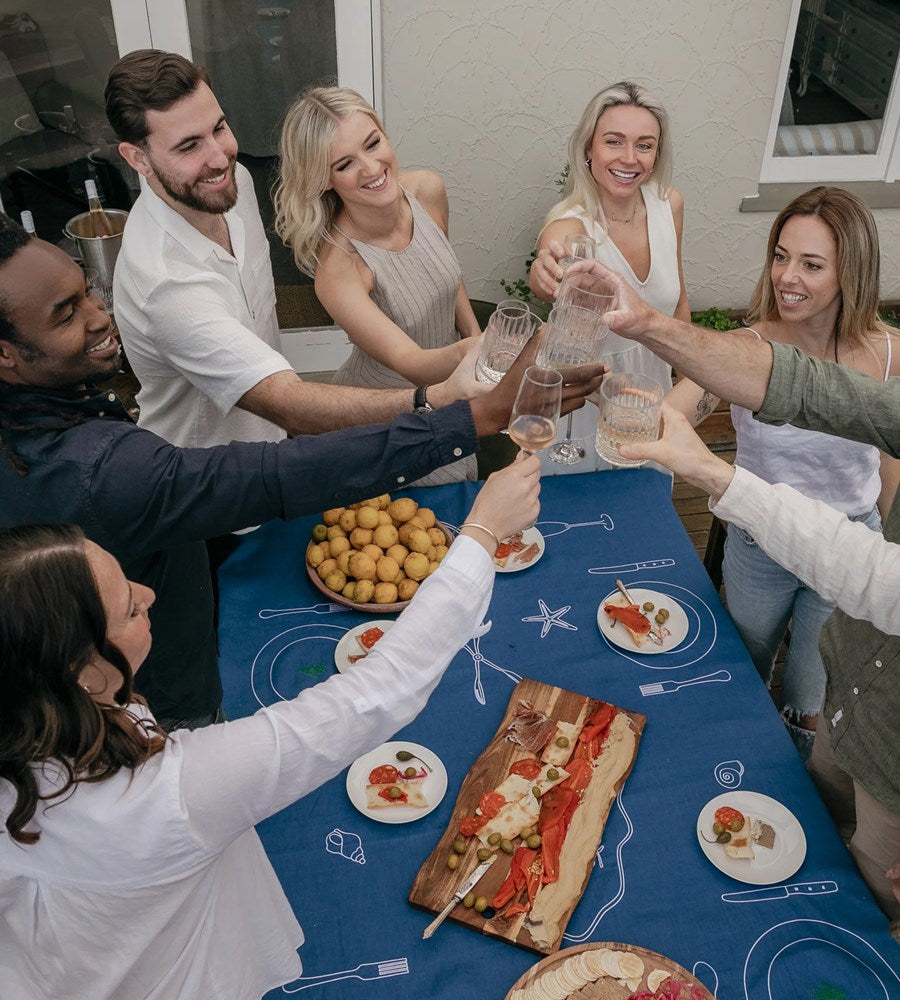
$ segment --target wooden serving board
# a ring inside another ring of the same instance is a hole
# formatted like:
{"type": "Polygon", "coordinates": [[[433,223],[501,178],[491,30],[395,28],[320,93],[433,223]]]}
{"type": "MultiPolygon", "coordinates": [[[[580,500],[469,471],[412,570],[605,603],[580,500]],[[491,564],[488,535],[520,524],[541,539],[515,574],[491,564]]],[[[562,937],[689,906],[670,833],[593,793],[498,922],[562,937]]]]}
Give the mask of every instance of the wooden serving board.
{"type": "MultiPolygon", "coordinates": [[[[538,757],[504,737],[505,732],[515,717],[518,703],[525,700],[557,722],[575,723],[586,704],[597,700],[529,679],[524,679],[516,685],[503,718],[489,745],[472,766],[464,779],[449,823],[439,842],[418,873],[408,897],[411,904],[438,913],[444,908],[462,882],[477,866],[476,852],[483,845],[477,837],[469,838],[466,853],[460,856],[459,868],[454,871],[447,866],[453,843],[459,836],[459,823],[464,817],[473,815],[483,793],[497,788],[507,776],[512,763],[524,757],[538,757]]],[[[558,935],[550,946],[542,948],[537,946],[525,926],[523,915],[506,922],[489,909],[483,913],[457,905],[448,917],[479,932],[543,954],[552,954],[559,949],[567,923],[585,888],[612,803],[631,771],[646,718],[642,715],[619,708],[617,713],[629,717],[635,737],[635,752],[603,808],[591,817],[591,843],[586,842],[582,857],[573,863],[572,871],[584,872],[577,880],[578,887],[559,923],[558,935]]],[[[496,861],[475,888],[476,895],[492,899],[509,874],[512,856],[498,851],[496,861]]]]}
{"type": "MultiPolygon", "coordinates": [[[[567,948],[539,962],[516,981],[506,995],[505,1000],[540,1000],[543,989],[532,989],[547,972],[558,970],[574,957],[584,952],[605,949],[621,952],[628,952],[638,955],[644,963],[644,974],[637,990],[648,990],[647,977],[656,969],[662,969],[670,973],[679,983],[697,988],[704,1000],[715,1000],[712,994],[692,975],[677,963],[659,954],[637,946],[613,942],[598,942],[567,948]],[[525,997],[515,995],[518,990],[525,992],[525,997]]],[[[626,1000],[633,993],[627,986],[623,986],[614,978],[605,975],[569,994],[567,1000],[626,1000]]]]}

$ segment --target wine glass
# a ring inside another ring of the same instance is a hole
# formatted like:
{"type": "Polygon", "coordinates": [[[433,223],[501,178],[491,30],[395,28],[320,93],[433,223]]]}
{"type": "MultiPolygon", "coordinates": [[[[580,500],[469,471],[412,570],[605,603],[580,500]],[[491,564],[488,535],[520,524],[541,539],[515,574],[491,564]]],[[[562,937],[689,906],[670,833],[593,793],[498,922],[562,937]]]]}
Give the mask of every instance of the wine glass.
{"type": "Polygon", "coordinates": [[[569,234],[564,237],[563,243],[566,254],[557,262],[564,272],[578,260],[589,259],[594,259],[597,245],[595,239],[583,234],[569,234]]]}
{"type": "Polygon", "coordinates": [[[572,305],[595,311],[601,316],[614,307],[615,298],[615,286],[601,276],[589,271],[566,274],[558,289],[555,302],[556,306],[572,305]]]}
{"type": "Polygon", "coordinates": [[[557,422],[560,414],[563,378],[559,370],[538,365],[532,365],[525,370],[512,409],[508,432],[513,441],[527,454],[531,455],[550,444],[555,439],[557,422]]]}
{"type": "MultiPolygon", "coordinates": [[[[543,347],[538,359],[540,363],[558,368],[563,373],[577,366],[600,361],[608,329],[602,321],[602,315],[608,310],[601,307],[598,311],[573,305],[556,305],[550,314],[543,347]]],[[[558,464],[573,465],[585,459],[586,451],[580,442],[572,438],[573,414],[567,416],[565,438],[548,450],[548,458],[558,464]]]]}

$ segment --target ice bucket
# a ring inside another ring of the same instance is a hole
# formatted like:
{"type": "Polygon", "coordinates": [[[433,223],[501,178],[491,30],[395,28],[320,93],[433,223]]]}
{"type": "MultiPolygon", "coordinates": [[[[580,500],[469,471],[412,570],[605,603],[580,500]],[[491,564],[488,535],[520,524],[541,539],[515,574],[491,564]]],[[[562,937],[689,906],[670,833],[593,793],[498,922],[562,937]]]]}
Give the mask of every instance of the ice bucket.
{"type": "Polygon", "coordinates": [[[65,235],[75,241],[83,261],[84,267],[92,269],[95,273],[95,282],[98,291],[104,299],[111,301],[114,267],[122,242],[122,235],[128,214],[125,210],[105,209],[105,214],[113,227],[114,235],[104,237],[93,237],[89,211],[70,218],[64,229],[65,235]]]}

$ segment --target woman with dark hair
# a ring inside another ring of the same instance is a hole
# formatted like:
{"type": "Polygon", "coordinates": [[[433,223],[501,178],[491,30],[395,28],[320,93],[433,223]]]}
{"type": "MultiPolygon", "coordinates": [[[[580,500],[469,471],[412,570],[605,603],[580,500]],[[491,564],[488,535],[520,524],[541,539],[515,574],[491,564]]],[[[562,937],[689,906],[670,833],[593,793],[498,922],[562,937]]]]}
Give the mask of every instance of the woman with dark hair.
{"type": "MultiPolygon", "coordinates": [[[[855,368],[880,381],[900,373],[900,350],[895,349],[896,333],[878,318],[880,260],[877,229],[871,211],[858,197],[838,188],[820,186],[793,199],[776,217],[769,235],[764,268],[753,295],[747,316],[748,330],[760,339],[793,345],[811,356],[855,368]]],[[[799,750],[807,757],[825,694],[825,672],[818,649],[819,631],[835,607],[767,556],[746,531],[734,526],[728,531],[723,568],[729,612],[762,678],[770,682],[776,655],[790,622],[790,639],[782,684],[785,720],[799,750]]],[[[900,473],[900,463],[870,446],[788,425],[772,426],[754,420],[749,409],[731,406],[737,442],[736,464],[770,483],[785,483],[806,496],[823,502],[875,530],[881,530],[880,510],[889,511],[900,473]]],[[[697,425],[714,409],[719,399],[686,379],[668,394],[668,401],[697,425]]]]}
{"type": "Polygon", "coordinates": [[[24,527],[0,533],[0,814],[8,835],[0,839],[0,963],[3,997],[178,998],[252,998],[299,976],[302,933],[252,826],[323,784],[361,754],[378,745],[418,715],[457,650],[471,637],[490,601],[496,541],[533,522],[538,513],[539,463],[534,457],[517,462],[488,479],[445,559],[376,648],[353,669],[247,718],[197,731],[161,732],[143,700],[132,692],[133,676],[150,649],[151,590],[126,580],[115,558],[70,526],[24,527]]]}

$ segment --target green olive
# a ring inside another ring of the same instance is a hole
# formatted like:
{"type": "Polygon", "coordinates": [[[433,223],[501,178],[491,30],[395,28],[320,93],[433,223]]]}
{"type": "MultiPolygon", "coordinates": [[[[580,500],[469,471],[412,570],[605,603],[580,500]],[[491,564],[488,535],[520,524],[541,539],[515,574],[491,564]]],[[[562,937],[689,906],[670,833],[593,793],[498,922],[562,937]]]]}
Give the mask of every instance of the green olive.
{"type": "Polygon", "coordinates": [[[404,776],[408,778],[412,778],[416,777],[419,772],[415,767],[409,767],[404,770],[404,776]]]}
{"type": "Polygon", "coordinates": [[[472,908],[474,905],[476,900],[476,896],[474,892],[469,892],[462,901],[464,907],[468,908],[472,908]]]}
{"type": "Polygon", "coordinates": [[[323,524],[316,524],[312,530],[312,538],[314,542],[319,542],[324,541],[327,537],[327,526],[323,524]]]}
{"type": "Polygon", "coordinates": [[[658,614],[662,616],[664,620],[668,620],[670,616],[670,612],[665,608],[659,608],[658,614]]]}
{"type": "Polygon", "coordinates": [[[536,827],[530,826],[521,830],[519,835],[523,841],[527,841],[529,837],[536,833],[536,827]]]}
{"type": "Polygon", "coordinates": [[[729,822],[729,830],[732,832],[739,832],[744,826],[744,819],[735,817],[729,822]]]}
{"type": "Polygon", "coordinates": [[[558,736],[555,741],[556,746],[563,749],[569,747],[570,743],[569,739],[565,736],[558,736]]]}
{"type": "Polygon", "coordinates": [[[536,799],[540,799],[542,794],[541,790],[539,786],[532,786],[532,794],[536,799]]]}
{"type": "Polygon", "coordinates": [[[712,826],[713,832],[717,836],[725,831],[725,827],[720,821],[715,821],[712,826]]]}
{"type": "Polygon", "coordinates": [[[643,604],[642,608],[644,612],[649,612],[653,611],[655,607],[653,603],[648,601],[643,604]]]}
{"type": "Polygon", "coordinates": [[[558,769],[550,767],[546,774],[547,779],[551,781],[555,781],[559,779],[560,775],[558,769]]]}
{"type": "Polygon", "coordinates": [[[542,843],[542,839],[540,835],[536,833],[528,837],[526,841],[528,848],[535,850],[540,847],[542,843]]]}
{"type": "Polygon", "coordinates": [[[467,849],[467,843],[464,839],[460,838],[454,841],[452,845],[452,849],[455,853],[460,855],[465,853],[467,849]]]}
{"type": "Polygon", "coordinates": [[[658,625],[663,625],[668,618],[659,611],[655,616],[654,620],[658,625]]]}
{"type": "Polygon", "coordinates": [[[477,912],[481,913],[485,911],[489,905],[486,897],[480,896],[475,899],[474,908],[477,912]]]}
{"type": "Polygon", "coordinates": [[[501,851],[508,854],[512,854],[514,850],[513,845],[510,840],[504,838],[500,840],[499,846],[501,851]]]}
{"type": "Polygon", "coordinates": [[[460,862],[459,856],[455,854],[451,854],[448,858],[446,863],[447,867],[451,870],[455,870],[459,868],[460,862]]]}
{"type": "Polygon", "coordinates": [[[727,830],[718,835],[716,839],[717,843],[724,844],[728,843],[731,839],[731,835],[727,830]]]}
{"type": "Polygon", "coordinates": [[[477,850],[476,855],[479,862],[483,862],[487,860],[491,857],[493,852],[487,848],[483,847],[477,850]]]}
{"type": "Polygon", "coordinates": [[[500,843],[501,838],[501,834],[498,832],[493,832],[487,839],[487,844],[491,846],[495,846],[500,843]]]}
{"type": "Polygon", "coordinates": [[[395,786],[391,786],[388,790],[388,794],[389,798],[396,800],[402,797],[403,793],[399,787],[395,786]]]}

